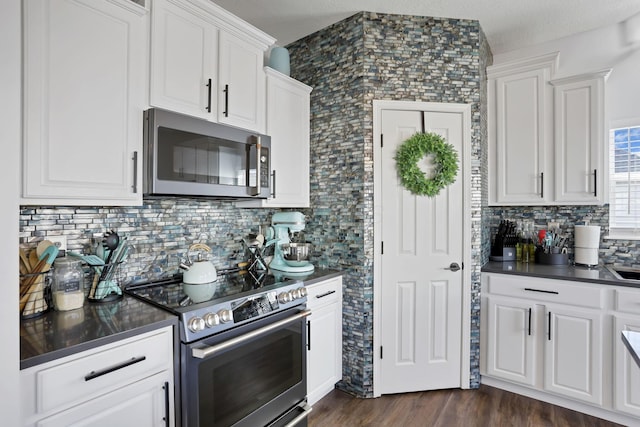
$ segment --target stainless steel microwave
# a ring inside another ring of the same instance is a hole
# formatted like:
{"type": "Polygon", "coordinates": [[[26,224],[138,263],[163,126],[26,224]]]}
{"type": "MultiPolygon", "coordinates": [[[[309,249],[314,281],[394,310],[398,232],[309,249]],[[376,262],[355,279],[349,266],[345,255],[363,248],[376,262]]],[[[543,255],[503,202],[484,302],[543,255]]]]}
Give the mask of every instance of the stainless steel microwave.
{"type": "Polygon", "coordinates": [[[267,198],[270,194],[270,148],[271,140],[268,136],[164,110],[152,108],[144,112],[144,146],[143,150],[144,184],[144,196],[193,196],[230,199],[259,198],[267,198]]]}

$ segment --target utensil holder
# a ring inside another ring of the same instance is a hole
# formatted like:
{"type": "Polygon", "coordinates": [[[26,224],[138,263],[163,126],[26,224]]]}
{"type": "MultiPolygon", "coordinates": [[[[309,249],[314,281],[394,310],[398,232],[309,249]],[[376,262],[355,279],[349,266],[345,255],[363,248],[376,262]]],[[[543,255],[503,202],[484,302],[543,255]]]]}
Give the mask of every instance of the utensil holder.
{"type": "Polygon", "coordinates": [[[564,266],[568,265],[568,253],[547,253],[536,251],[535,258],[535,263],[545,265],[564,266]]]}
{"type": "Polygon", "coordinates": [[[121,299],[123,296],[122,290],[119,284],[121,277],[121,272],[120,268],[123,263],[122,261],[117,263],[104,264],[103,266],[97,267],[93,267],[94,273],[92,282],[87,299],[89,302],[96,303],[112,302],[121,299]],[[104,279],[100,280],[103,268],[109,269],[104,279]]]}
{"type": "Polygon", "coordinates": [[[50,290],[51,280],[50,270],[37,273],[20,274],[20,291],[19,309],[21,313],[21,319],[27,319],[37,317],[51,310],[52,306],[51,294],[50,290]]]}

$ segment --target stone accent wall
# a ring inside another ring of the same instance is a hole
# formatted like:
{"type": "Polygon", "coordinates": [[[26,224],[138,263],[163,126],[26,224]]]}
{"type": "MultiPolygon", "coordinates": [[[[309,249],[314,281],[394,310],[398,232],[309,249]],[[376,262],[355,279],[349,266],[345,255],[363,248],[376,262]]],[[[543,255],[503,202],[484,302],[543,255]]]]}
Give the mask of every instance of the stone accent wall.
{"type": "Polygon", "coordinates": [[[486,98],[486,88],[482,79],[485,64],[490,60],[490,51],[477,21],[391,15],[363,12],[289,45],[292,76],[314,88],[312,95],[312,136],[311,140],[312,180],[325,183],[324,192],[315,193],[312,186],[312,207],[309,211],[311,233],[323,237],[320,250],[330,258],[348,256],[340,265],[348,272],[344,277],[343,339],[343,365],[344,379],[340,386],[346,390],[361,397],[373,396],[373,223],[373,99],[390,100],[467,103],[472,106],[473,256],[473,277],[472,352],[472,388],[479,385],[478,358],[478,320],[482,225],[482,153],[486,138],[486,107],[481,106],[486,98]],[[350,244],[348,249],[329,240],[331,236],[342,236],[350,244]],[[321,229],[324,217],[331,217],[334,222],[321,229]]]}

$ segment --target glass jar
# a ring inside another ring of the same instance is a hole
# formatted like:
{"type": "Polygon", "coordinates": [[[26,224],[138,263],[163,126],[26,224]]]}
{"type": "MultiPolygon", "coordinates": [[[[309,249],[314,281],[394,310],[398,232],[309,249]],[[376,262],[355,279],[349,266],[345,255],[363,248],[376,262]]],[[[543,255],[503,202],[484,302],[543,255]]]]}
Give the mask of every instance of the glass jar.
{"type": "Polygon", "coordinates": [[[76,309],[82,307],[84,303],[84,272],[81,264],[81,260],[73,258],[65,258],[55,259],[52,289],[52,297],[54,308],[59,311],[66,311],[76,309]]]}

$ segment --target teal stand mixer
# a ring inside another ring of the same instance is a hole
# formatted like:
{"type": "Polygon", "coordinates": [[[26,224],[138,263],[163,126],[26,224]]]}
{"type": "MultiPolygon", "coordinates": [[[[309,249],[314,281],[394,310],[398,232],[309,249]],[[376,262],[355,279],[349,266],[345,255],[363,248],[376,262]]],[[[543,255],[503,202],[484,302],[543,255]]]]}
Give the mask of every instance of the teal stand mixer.
{"type": "Polygon", "coordinates": [[[310,273],[314,271],[314,266],[308,261],[311,245],[308,243],[291,243],[291,234],[299,232],[305,229],[305,219],[303,214],[299,212],[279,212],[272,215],[272,226],[267,231],[267,239],[274,244],[274,256],[268,267],[276,273],[278,272],[295,273],[310,273]]]}

